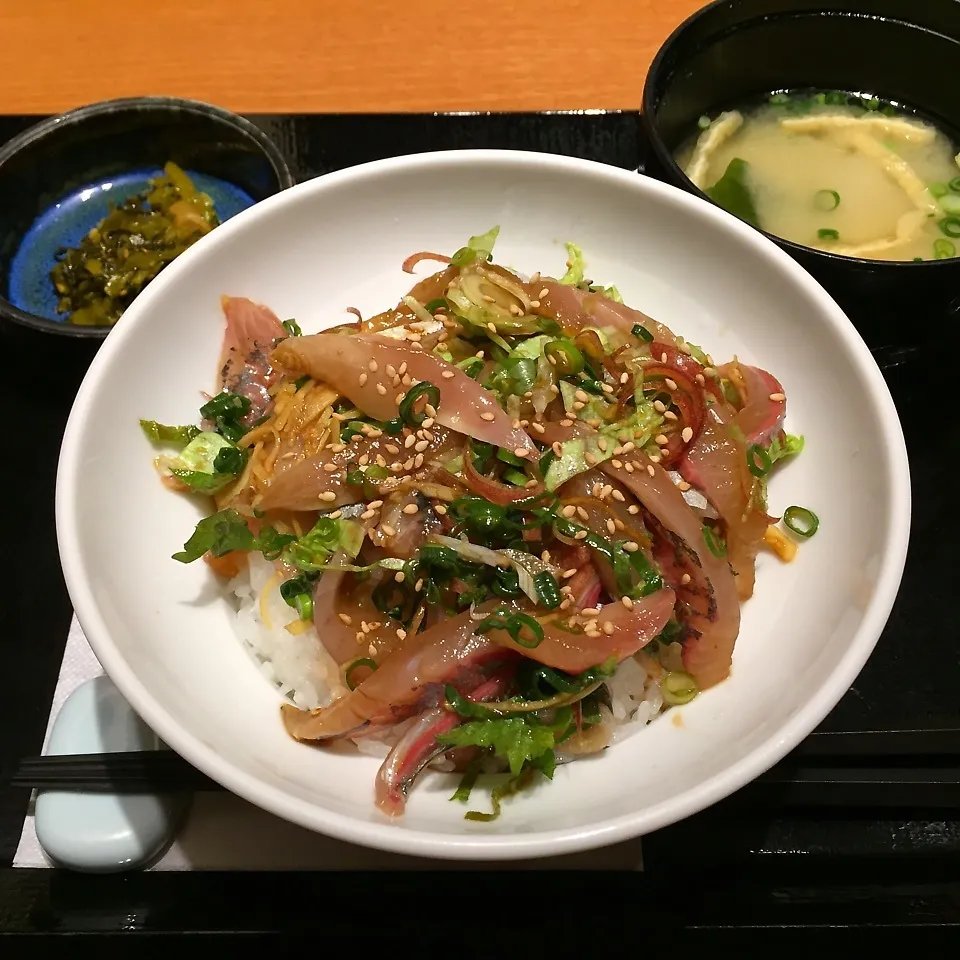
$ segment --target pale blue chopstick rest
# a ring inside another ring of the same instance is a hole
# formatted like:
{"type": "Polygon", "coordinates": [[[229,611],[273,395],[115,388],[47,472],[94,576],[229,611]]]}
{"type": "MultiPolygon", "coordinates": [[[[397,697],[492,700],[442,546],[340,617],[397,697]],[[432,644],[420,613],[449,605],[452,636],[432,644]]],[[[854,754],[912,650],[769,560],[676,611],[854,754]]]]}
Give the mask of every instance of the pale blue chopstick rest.
{"type": "MultiPolygon", "coordinates": [[[[134,869],[150,863],[169,843],[179,828],[188,799],[174,796],[106,794],[65,791],[40,791],[35,802],[35,831],[41,847],[57,865],[78,871],[102,873],[134,869]]],[[[161,747],[158,736],[137,716],[108,677],[100,676],[82,684],[69,696],[55,719],[46,753],[59,755],[151,750],[161,747]]]]}

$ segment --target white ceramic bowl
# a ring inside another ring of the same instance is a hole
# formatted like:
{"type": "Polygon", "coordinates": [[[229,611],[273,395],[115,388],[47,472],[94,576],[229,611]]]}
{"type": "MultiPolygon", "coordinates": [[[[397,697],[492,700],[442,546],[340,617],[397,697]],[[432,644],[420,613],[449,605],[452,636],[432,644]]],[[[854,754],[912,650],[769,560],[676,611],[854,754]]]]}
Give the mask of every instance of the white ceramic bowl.
{"type": "Polygon", "coordinates": [[[463,151],[406,157],[363,165],[296,186],[236,217],[184,254],[139,297],[103,345],[81,387],[64,437],[57,492],[59,542],[67,585],[86,635],[106,671],[135,708],[170,746],[229,789],[281,817],[348,841],[420,856],[485,859],[533,857],[579,850],[647,833],[698,811],[742,786],[779,760],[817,725],[854,681],[880,635],[898,588],[907,546],[910,510],[908,465],[899,420],[884,381],[855,329],[821,287],[773,243],[725,212],[670,186],[608,166],[558,156],[496,151],[463,151]],[[367,315],[393,305],[412,282],[399,268],[406,255],[423,248],[451,252],[495,223],[502,225],[495,258],[524,272],[562,272],[567,239],[583,246],[593,280],[618,286],[625,299],[722,359],[735,355],[774,371],[788,393],[788,429],[806,435],[806,450],[771,482],[771,510],[802,504],[820,514],[820,530],[789,566],[764,552],[759,559],[756,595],[746,605],[731,678],[681,710],[682,725],[668,715],[597,758],[559,768],[555,781],[509,801],[499,822],[465,822],[461,805],[448,802],[455,780],[443,774],[427,774],[414,789],[404,819],[388,823],[373,806],[376,759],[312,749],[289,740],[279,722],[279,698],[232,633],[228,611],[206,566],[172,561],[200,515],[192,501],[164,491],[151,464],[152,450],[138,429],[139,416],[169,423],[195,422],[202,389],[212,389],[223,327],[220,294],[254,297],[312,332],[346,319],[343,308],[352,304],[367,315]]]}

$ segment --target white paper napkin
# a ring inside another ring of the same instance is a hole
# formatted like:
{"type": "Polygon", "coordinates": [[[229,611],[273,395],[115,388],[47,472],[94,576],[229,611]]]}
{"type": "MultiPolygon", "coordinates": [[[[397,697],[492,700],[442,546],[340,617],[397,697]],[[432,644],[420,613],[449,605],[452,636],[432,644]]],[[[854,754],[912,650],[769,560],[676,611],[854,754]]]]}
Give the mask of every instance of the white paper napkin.
{"type": "MultiPolygon", "coordinates": [[[[276,817],[227,792],[208,792],[195,795],[185,826],[162,858],[150,870],[346,870],[501,869],[508,865],[497,862],[441,861],[380,852],[324,837],[276,817]]],[[[642,870],[641,840],[636,839],[594,851],[510,864],[509,869],[642,870]]],[[[45,750],[52,723],[64,701],[79,685],[103,672],[74,616],[71,624],[44,741],[45,750]]],[[[26,817],[13,865],[17,867],[52,867],[37,841],[32,813],[26,817]]]]}

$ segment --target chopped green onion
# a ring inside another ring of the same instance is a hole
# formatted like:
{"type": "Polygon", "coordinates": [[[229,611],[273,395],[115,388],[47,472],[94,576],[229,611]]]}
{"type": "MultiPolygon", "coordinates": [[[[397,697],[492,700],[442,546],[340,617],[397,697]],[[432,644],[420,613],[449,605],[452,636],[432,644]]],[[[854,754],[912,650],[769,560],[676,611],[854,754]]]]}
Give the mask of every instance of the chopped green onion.
{"type": "Polygon", "coordinates": [[[445,298],[441,297],[432,300],[425,304],[425,309],[432,314],[438,310],[449,308],[445,298]]]}
{"type": "Polygon", "coordinates": [[[217,430],[226,439],[234,443],[240,440],[244,434],[248,432],[248,428],[240,422],[250,410],[251,402],[247,397],[223,392],[203,405],[200,409],[201,417],[214,421],[217,430]]]}
{"type": "Polygon", "coordinates": [[[960,193],[960,177],[957,177],[950,180],[948,184],[949,190],[956,193],[960,193]]]}
{"type": "Polygon", "coordinates": [[[928,189],[934,198],[938,199],[944,196],[948,193],[948,186],[941,182],[933,182],[928,185],[928,189]]]}
{"type": "Polygon", "coordinates": [[[784,511],[783,520],[785,526],[798,536],[806,539],[811,537],[817,532],[819,525],[819,519],[815,513],[805,507],[791,506],[784,511]]]}
{"type": "Polygon", "coordinates": [[[784,105],[790,102],[790,95],[782,92],[771,95],[769,99],[769,103],[775,105],[784,105]]]}
{"type": "Polygon", "coordinates": [[[960,216],[952,215],[939,220],[939,226],[941,230],[947,237],[956,238],[960,237],[960,216]]]}
{"type": "Polygon", "coordinates": [[[484,367],[484,360],[475,356],[471,356],[455,365],[464,372],[468,377],[475,378],[484,367]]]}
{"type": "Polygon", "coordinates": [[[408,591],[391,577],[376,586],[372,592],[371,599],[378,611],[388,617],[398,621],[403,621],[408,603],[408,591]]]}
{"type": "Polygon", "coordinates": [[[726,556],[726,544],[722,537],[719,537],[709,525],[705,524],[702,527],[704,541],[712,554],[716,557],[721,558],[726,556]]]}
{"type": "Polygon", "coordinates": [[[824,240],[835,241],[839,239],[839,234],[837,230],[826,228],[817,230],[817,235],[819,239],[824,240]]]}
{"type": "Polygon", "coordinates": [[[502,612],[490,616],[481,621],[474,630],[475,634],[482,635],[492,630],[506,630],[510,636],[518,645],[530,649],[537,647],[542,642],[544,635],[543,628],[537,620],[527,614],[516,613],[505,616],[502,612]]]}
{"type": "Polygon", "coordinates": [[[748,468],[755,477],[762,478],[769,472],[772,466],[772,460],[766,449],[759,445],[755,444],[748,447],[747,454],[748,468]]]}
{"type": "Polygon", "coordinates": [[[504,448],[498,448],[496,455],[498,459],[507,464],[520,469],[526,467],[527,461],[517,456],[510,451],[504,448]]]}
{"type": "Polygon", "coordinates": [[[544,570],[534,576],[534,582],[535,587],[540,600],[540,604],[548,609],[554,609],[560,605],[561,600],[559,584],[555,577],[548,571],[544,570]]]}
{"type": "Polygon", "coordinates": [[[960,196],[951,193],[946,195],[940,199],[940,205],[943,211],[949,215],[960,215],[960,196]]]}
{"type": "Polygon", "coordinates": [[[507,482],[516,486],[524,486],[529,479],[527,475],[514,467],[505,471],[502,478],[507,482]]]}
{"type": "Polygon", "coordinates": [[[399,405],[400,418],[408,425],[412,427],[420,427],[426,418],[425,412],[416,410],[415,405],[420,398],[424,398],[424,407],[428,404],[436,408],[440,401],[440,393],[438,388],[429,381],[422,381],[409,389],[399,405]]]}
{"type": "Polygon", "coordinates": [[[345,672],[344,679],[347,686],[351,691],[355,689],[357,684],[353,682],[353,674],[359,668],[366,667],[372,670],[376,670],[377,666],[376,662],[369,658],[359,658],[351,663],[347,668],[345,672]]]}
{"type": "Polygon", "coordinates": [[[813,202],[816,209],[826,212],[832,211],[837,208],[840,202],[840,196],[838,192],[834,190],[819,190],[814,195],[813,202]]]}
{"type": "Polygon", "coordinates": [[[664,701],[671,706],[683,705],[692,701],[699,691],[695,681],[692,676],[683,671],[672,671],[666,673],[660,681],[660,690],[664,701]]]}
{"type": "Polygon", "coordinates": [[[934,241],[933,245],[934,255],[934,259],[946,259],[956,256],[956,246],[949,240],[941,238],[934,241]]]}
{"type": "Polygon", "coordinates": [[[632,329],[632,334],[637,337],[646,342],[652,342],[654,339],[654,335],[641,324],[635,324],[632,329]]]}
{"type": "Polygon", "coordinates": [[[310,379],[310,375],[303,375],[294,382],[295,391],[299,391],[310,379]]]}
{"type": "Polygon", "coordinates": [[[923,257],[914,257],[912,262],[925,262],[923,257]]]}
{"type": "Polygon", "coordinates": [[[235,447],[225,447],[218,452],[213,462],[214,472],[218,474],[239,474],[243,469],[250,454],[247,450],[235,447]]]}
{"type": "Polygon", "coordinates": [[[295,319],[289,319],[282,322],[282,326],[289,336],[302,336],[302,331],[299,325],[295,319]]]}
{"type": "Polygon", "coordinates": [[[547,344],[544,351],[545,355],[561,376],[580,373],[584,367],[584,358],[580,350],[568,338],[553,340],[547,344]]]}

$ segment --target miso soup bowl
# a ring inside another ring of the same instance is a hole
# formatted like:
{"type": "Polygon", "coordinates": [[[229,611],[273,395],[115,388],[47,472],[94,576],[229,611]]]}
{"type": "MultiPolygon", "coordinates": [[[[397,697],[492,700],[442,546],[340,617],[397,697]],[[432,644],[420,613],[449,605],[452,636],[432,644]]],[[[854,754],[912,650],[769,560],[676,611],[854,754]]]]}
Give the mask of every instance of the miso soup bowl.
{"type": "MultiPolygon", "coordinates": [[[[643,120],[652,148],[646,172],[713,202],[687,178],[673,157],[678,147],[696,132],[698,118],[779,89],[804,88],[866,92],[917,109],[951,134],[960,130],[960,98],[945,76],[949,64],[960,63],[960,2],[951,0],[817,0],[717,0],[682,23],[660,49],[648,73],[643,94],[643,120]]],[[[906,317],[915,318],[919,307],[933,322],[960,315],[960,258],[919,262],[878,261],[836,255],[766,234],[814,275],[846,310],[870,346],[880,346],[906,317]]]]}

